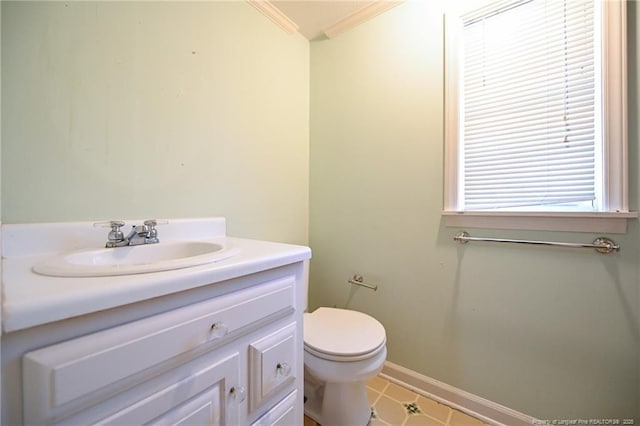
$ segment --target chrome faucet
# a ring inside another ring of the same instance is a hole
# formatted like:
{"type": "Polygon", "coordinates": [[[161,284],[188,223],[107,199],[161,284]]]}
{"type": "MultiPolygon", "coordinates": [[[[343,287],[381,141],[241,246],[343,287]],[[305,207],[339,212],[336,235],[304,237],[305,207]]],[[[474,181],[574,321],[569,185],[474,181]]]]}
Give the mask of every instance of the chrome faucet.
{"type": "Polygon", "coordinates": [[[134,225],[126,237],[121,230],[124,225],[124,221],[112,221],[105,223],[112,228],[111,229],[108,235],[108,240],[105,245],[105,247],[110,248],[148,244],[154,244],[159,242],[158,235],[156,227],[158,223],[156,220],[145,220],[143,225],[134,225]]]}

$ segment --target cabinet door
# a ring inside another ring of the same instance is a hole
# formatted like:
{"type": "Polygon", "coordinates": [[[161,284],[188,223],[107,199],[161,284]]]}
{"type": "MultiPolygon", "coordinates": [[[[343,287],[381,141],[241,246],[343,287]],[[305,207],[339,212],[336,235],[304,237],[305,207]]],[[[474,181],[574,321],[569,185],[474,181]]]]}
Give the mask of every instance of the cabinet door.
{"type": "Polygon", "coordinates": [[[196,362],[185,365],[166,377],[166,386],[136,401],[134,395],[145,394],[144,389],[135,388],[120,398],[105,402],[95,409],[82,412],[56,424],[65,425],[91,424],[102,425],[183,425],[236,426],[239,422],[240,407],[244,397],[244,388],[239,386],[239,354],[235,353],[219,360],[211,355],[203,357],[196,362]],[[106,416],[99,413],[111,413],[106,416]]]}

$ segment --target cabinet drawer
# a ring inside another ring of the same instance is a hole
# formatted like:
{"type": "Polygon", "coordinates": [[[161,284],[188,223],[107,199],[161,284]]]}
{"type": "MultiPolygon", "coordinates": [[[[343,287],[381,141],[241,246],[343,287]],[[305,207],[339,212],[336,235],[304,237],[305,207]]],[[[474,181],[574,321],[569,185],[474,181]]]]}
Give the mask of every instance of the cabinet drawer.
{"type": "Polygon", "coordinates": [[[297,390],[294,390],[275,406],[256,421],[250,426],[289,426],[302,424],[303,419],[299,418],[296,418],[296,409],[295,409],[297,398],[297,390]]]}
{"type": "Polygon", "coordinates": [[[296,324],[293,323],[255,342],[251,343],[249,347],[250,388],[250,409],[255,410],[267,400],[286,387],[290,385],[295,381],[297,368],[296,324]]]}
{"type": "MultiPolygon", "coordinates": [[[[243,328],[267,322],[267,318],[285,314],[294,310],[295,276],[289,276],[226,295],[96,333],[24,354],[23,361],[24,396],[29,409],[25,412],[35,412],[48,417],[64,405],[73,402],[74,408],[87,395],[100,390],[108,395],[119,391],[118,381],[138,374],[148,368],[205,345],[212,347],[218,342],[224,342],[241,333],[243,328]]],[[[141,376],[136,382],[147,379],[141,376]]]]}

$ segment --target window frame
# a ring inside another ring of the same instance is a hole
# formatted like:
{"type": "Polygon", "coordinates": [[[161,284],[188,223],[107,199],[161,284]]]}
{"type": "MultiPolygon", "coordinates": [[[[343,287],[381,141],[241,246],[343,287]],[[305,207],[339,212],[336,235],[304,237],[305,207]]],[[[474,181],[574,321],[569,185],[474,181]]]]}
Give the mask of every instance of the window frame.
{"type": "Polygon", "coordinates": [[[541,212],[491,211],[458,211],[458,196],[461,190],[458,175],[460,120],[460,67],[459,48],[462,29],[461,12],[449,12],[445,14],[445,83],[444,134],[445,138],[444,157],[444,194],[442,215],[446,226],[533,230],[625,233],[628,219],[638,218],[637,212],[630,212],[628,204],[627,82],[626,1],[601,1],[597,0],[600,4],[602,16],[602,96],[603,174],[603,212],[541,212]]]}

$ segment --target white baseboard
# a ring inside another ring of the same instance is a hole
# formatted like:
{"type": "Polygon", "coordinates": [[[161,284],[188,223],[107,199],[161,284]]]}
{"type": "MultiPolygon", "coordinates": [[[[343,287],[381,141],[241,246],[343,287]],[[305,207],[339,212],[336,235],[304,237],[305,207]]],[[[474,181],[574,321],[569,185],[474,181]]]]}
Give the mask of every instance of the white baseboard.
{"type": "Polygon", "coordinates": [[[470,415],[492,425],[503,426],[545,425],[545,422],[462,390],[388,361],[387,360],[380,375],[390,381],[410,389],[420,394],[470,415]]]}

